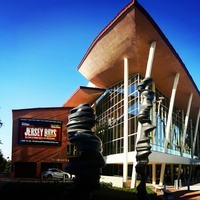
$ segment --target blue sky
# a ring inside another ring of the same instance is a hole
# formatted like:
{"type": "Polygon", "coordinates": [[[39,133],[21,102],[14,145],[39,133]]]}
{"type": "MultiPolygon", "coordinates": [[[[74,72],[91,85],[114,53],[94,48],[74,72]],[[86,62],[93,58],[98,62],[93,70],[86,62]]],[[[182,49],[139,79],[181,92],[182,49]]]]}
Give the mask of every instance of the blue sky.
{"type": "MultiPolygon", "coordinates": [[[[0,104],[0,118],[4,124],[0,131],[0,139],[3,144],[0,144],[0,148],[5,158],[7,157],[11,158],[12,134],[12,110],[19,109],[45,107],[60,107],[71,95],[80,86],[86,86],[88,82],[77,70],[78,65],[92,42],[100,32],[131,0],[103,0],[99,1],[87,0],[0,0],[0,73],[0,83],[1,87],[0,104]]],[[[156,22],[175,49],[185,64],[189,72],[195,81],[198,88],[200,88],[200,69],[199,71],[200,59],[199,51],[200,45],[200,39],[199,35],[200,31],[200,5],[199,0],[193,0],[191,4],[185,0],[168,0],[164,1],[152,0],[137,0],[143,6],[156,22]]]]}

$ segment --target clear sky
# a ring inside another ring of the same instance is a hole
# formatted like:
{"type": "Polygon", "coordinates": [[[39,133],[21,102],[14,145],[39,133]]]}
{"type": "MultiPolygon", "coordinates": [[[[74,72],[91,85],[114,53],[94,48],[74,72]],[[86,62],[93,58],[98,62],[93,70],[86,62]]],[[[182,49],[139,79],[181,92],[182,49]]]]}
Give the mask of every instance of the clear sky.
{"type": "MultiPolygon", "coordinates": [[[[103,0],[99,1],[91,0],[0,0],[0,84],[1,88],[0,99],[0,118],[4,124],[0,131],[0,148],[5,158],[11,158],[12,136],[12,110],[19,109],[45,107],[60,107],[75,91],[80,86],[86,86],[88,82],[77,70],[78,65],[92,42],[95,38],[102,30],[131,0],[103,0]]],[[[198,88],[200,88],[200,2],[199,0],[188,1],[184,0],[164,0],[160,1],[156,0],[137,0],[143,6],[156,22],[182,59],[198,88]]]]}

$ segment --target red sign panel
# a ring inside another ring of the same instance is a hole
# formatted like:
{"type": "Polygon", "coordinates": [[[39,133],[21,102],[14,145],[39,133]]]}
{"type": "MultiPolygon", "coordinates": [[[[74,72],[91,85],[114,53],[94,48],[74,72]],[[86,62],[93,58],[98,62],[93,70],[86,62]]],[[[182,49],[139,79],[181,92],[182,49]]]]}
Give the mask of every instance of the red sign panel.
{"type": "Polygon", "coordinates": [[[19,140],[18,140],[20,144],[24,143],[39,144],[44,144],[61,145],[62,126],[62,122],[60,121],[52,120],[36,119],[20,118],[19,121],[19,140]]]}

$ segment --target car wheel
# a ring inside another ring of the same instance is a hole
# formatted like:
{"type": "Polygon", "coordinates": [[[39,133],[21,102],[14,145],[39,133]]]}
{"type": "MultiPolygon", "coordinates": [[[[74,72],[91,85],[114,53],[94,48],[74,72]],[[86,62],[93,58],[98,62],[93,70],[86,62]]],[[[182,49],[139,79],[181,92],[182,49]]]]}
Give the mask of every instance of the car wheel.
{"type": "Polygon", "coordinates": [[[51,174],[50,174],[46,177],[49,179],[53,178],[51,174]]]}
{"type": "Polygon", "coordinates": [[[69,178],[69,176],[68,175],[64,175],[63,178],[63,180],[68,180],[69,178]]]}

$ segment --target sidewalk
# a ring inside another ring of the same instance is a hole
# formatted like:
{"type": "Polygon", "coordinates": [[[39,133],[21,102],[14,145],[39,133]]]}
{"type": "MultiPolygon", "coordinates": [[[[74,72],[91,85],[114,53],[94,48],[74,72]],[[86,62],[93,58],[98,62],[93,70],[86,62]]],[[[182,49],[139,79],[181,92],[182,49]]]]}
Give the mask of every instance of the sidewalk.
{"type": "MultiPolygon", "coordinates": [[[[173,199],[171,197],[171,199],[164,196],[164,194],[159,190],[156,191],[158,198],[159,196],[161,200],[195,200],[200,200],[200,183],[195,184],[188,186],[190,187],[186,186],[180,187],[179,189],[175,189],[174,185],[166,185],[166,190],[172,192],[173,199]]],[[[23,181],[20,179],[15,179],[3,177],[4,178],[0,177],[0,188],[1,190],[1,186],[9,182],[17,181],[18,182],[23,181]]],[[[147,182],[147,186],[153,191],[155,191],[155,187],[152,184],[148,183],[147,182]]]]}
{"type": "MultiPolygon", "coordinates": [[[[174,186],[168,185],[166,186],[166,190],[170,190],[168,191],[172,192],[173,198],[173,200],[200,200],[200,183],[195,184],[191,185],[188,187],[189,186],[184,186],[178,189],[175,189],[174,186]]],[[[159,197],[164,200],[164,199],[167,200],[168,198],[163,195],[161,191],[158,191],[156,192],[159,197]]],[[[153,186],[148,185],[150,186],[149,187],[153,190],[153,186]]]]}

